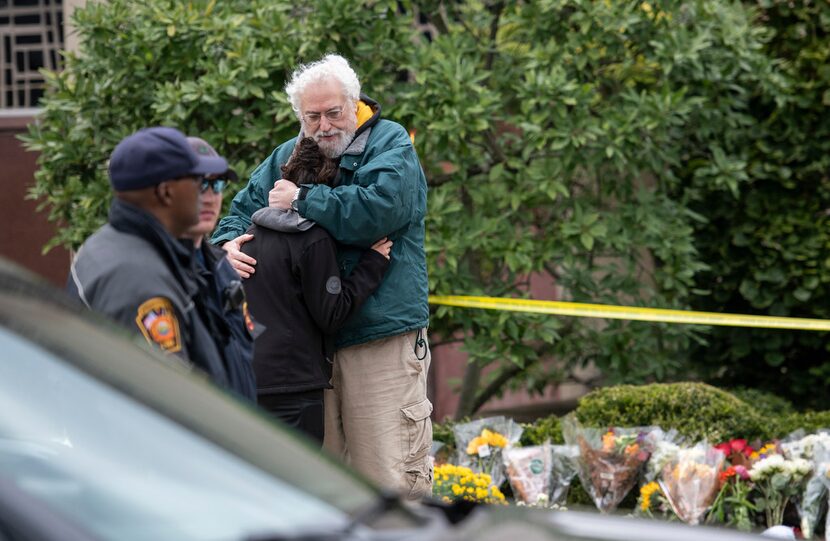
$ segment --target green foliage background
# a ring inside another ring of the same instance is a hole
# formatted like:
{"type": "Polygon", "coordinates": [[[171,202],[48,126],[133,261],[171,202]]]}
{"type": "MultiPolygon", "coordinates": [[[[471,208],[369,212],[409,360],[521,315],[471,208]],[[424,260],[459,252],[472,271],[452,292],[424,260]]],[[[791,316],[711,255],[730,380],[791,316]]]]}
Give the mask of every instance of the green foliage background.
{"type": "MultiPolygon", "coordinates": [[[[759,0],[755,16],[769,34],[765,46],[766,55],[776,59],[777,70],[784,85],[779,92],[754,96],[748,113],[754,124],[750,138],[737,142],[743,176],[735,197],[726,198],[703,184],[684,191],[690,207],[706,215],[708,221],[697,226],[695,245],[711,268],[697,276],[697,285],[711,294],[693,298],[692,305],[697,309],[830,319],[830,231],[828,221],[830,191],[830,3],[821,1],[791,2],[759,0]]],[[[751,329],[715,329],[707,344],[694,353],[695,362],[710,381],[729,386],[752,386],[785,394],[801,407],[830,408],[830,363],[828,359],[830,343],[825,333],[785,332],[751,329]]]]}
{"type": "MultiPolygon", "coordinates": [[[[335,50],[352,60],[367,93],[382,103],[385,115],[416,131],[416,144],[430,184],[427,245],[432,293],[528,297],[531,283],[554,283],[565,299],[614,304],[824,316],[828,244],[823,231],[826,168],[827,7],[788,8],[786,2],[742,3],[710,0],[652,2],[573,0],[439,2],[322,0],[308,5],[276,0],[112,1],[75,11],[81,51],[67,56],[65,71],[49,75],[50,92],[39,121],[25,140],[41,154],[32,196],[41,199],[62,227],[53,243],[75,248],[105,219],[109,200],[105,161],[117,141],[143,125],[167,124],[204,137],[226,155],[243,177],[278,144],[297,132],[297,124],[281,88],[296,64],[335,50]]],[[[830,381],[825,336],[765,331],[729,331],[617,321],[604,322],[437,307],[430,326],[437,343],[460,342],[471,360],[461,386],[460,416],[472,414],[490,397],[512,386],[540,392],[548,384],[577,378],[575,369],[592,363],[603,375],[586,383],[628,383],[700,376],[744,386],[787,384],[785,391],[803,403],[827,402],[827,393],[812,392],[830,381]]]]}

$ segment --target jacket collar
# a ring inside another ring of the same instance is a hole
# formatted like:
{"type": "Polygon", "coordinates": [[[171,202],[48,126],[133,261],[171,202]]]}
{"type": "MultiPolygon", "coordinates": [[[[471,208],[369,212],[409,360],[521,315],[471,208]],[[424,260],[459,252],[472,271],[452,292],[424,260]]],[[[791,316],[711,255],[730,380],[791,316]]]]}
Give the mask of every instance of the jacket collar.
{"type": "Polygon", "coordinates": [[[184,239],[174,239],[154,216],[141,208],[118,198],[114,198],[109,211],[109,222],[113,228],[120,232],[142,238],[154,247],[177,279],[187,291],[191,295],[198,291],[198,285],[195,281],[194,264],[194,249],[192,241],[184,239]]]}

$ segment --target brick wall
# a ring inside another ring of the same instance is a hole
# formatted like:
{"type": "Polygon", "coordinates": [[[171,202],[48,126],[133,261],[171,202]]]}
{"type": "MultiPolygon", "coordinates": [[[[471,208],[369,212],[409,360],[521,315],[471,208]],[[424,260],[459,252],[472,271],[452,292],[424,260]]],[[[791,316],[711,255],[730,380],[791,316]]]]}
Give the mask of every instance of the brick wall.
{"type": "Polygon", "coordinates": [[[26,199],[28,188],[33,183],[37,154],[25,150],[22,143],[17,138],[18,134],[25,132],[27,124],[32,120],[32,116],[2,116],[0,120],[0,191],[0,214],[2,218],[0,230],[0,255],[35,272],[61,288],[65,283],[69,267],[69,253],[61,248],[52,249],[47,255],[42,255],[42,249],[46,242],[52,237],[55,225],[46,220],[46,212],[36,212],[37,202],[26,199]]]}

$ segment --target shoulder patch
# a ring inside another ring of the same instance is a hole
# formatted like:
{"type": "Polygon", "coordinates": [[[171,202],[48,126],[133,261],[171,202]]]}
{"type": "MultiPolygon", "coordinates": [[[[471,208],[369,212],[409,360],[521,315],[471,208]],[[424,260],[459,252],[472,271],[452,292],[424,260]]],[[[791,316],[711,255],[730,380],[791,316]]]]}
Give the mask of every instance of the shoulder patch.
{"type": "Polygon", "coordinates": [[[168,299],[161,297],[153,297],[139,306],[135,320],[142,333],[149,342],[154,343],[167,352],[174,353],[182,349],[181,334],[172,304],[168,299]]]}
{"type": "Polygon", "coordinates": [[[256,339],[266,330],[265,326],[254,319],[249,310],[247,301],[243,301],[241,309],[244,317],[245,326],[251,339],[256,339]]]}
{"type": "Polygon", "coordinates": [[[339,276],[332,276],[327,279],[326,285],[326,290],[331,294],[336,295],[341,292],[341,281],[339,276]]]}

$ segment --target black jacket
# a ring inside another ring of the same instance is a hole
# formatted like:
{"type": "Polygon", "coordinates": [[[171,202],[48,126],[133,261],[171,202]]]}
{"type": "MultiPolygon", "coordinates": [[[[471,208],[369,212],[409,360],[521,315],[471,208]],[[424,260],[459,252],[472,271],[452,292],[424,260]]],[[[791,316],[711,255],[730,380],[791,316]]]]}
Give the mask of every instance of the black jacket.
{"type": "Polygon", "coordinates": [[[171,353],[175,353],[204,371],[220,386],[231,388],[221,345],[215,340],[220,323],[214,319],[207,308],[203,295],[206,285],[195,269],[192,242],[175,240],[152,215],[129,203],[114,199],[109,212],[109,222],[86,240],[79,250],[72,264],[67,287],[69,293],[79,299],[89,308],[108,316],[171,353]]]}
{"type": "Polygon", "coordinates": [[[245,398],[256,401],[256,385],[252,362],[253,358],[253,330],[254,324],[245,313],[247,309],[240,279],[226,258],[224,250],[204,241],[196,252],[197,268],[207,287],[205,294],[207,308],[218,323],[216,331],[221,335],[217,341],[221,346],[226,362],[226,368],[230,387],[245,398]]]}
{"type": "Polygon", "coordinates": [[[298,214],[275,209],[263,209],[253,215],[254,225],[248,230],[255,238],[242,245],[242,251],[257,259],[256,272],[244,283],[251,314],[267,328],[255,341],[254,366],[259,394],[298,392],[330,387],[331,363],[334,351],[332,336],[378,286],[390,261],[374,250],[366,250],[349,278],[341,279],[336,256],[335,242],[325,230],[307,221],[297,224],[298,214]]]}

